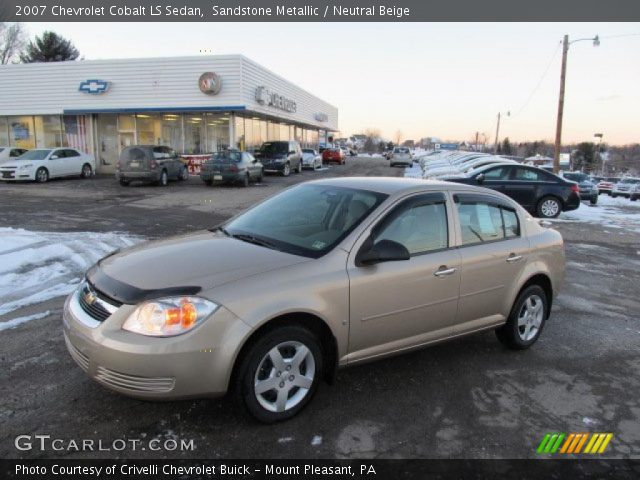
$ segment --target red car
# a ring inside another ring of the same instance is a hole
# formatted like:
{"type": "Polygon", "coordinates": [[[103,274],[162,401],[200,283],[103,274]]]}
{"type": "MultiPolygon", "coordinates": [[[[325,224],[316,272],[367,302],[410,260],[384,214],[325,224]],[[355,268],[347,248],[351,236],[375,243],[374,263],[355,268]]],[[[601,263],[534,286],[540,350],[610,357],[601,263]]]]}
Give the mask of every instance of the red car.
{"type": "Polygon", "coordinates": [[[615,185],[619,180],[618,178],[602,178],[597,185],[597,186],[599,193],[606,193],[610,195],[615,185]]]}
{"type": "Polygon", "coordinates": [[[323,163],[338,163],[344,166],[345,162],[345,157],[343,152],[338,148],[328,148],[323,151],[322,155],[322,159],[323,163]]]}

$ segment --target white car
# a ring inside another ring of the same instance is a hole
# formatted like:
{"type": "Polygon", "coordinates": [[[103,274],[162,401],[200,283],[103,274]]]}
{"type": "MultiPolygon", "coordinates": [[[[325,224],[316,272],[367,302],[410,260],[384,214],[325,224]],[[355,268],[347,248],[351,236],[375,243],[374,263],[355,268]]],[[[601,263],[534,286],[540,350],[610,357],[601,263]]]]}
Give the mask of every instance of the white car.
{"type": "Polygon", "coordinates": [[[34,180],[43,184],[51,178],[73,176],[80,176],[87,179],[95,172],[95,161],[94,157],[72,148],[55,148],[53,149],[38,149],[30,150],[19,157],[0,163],[0,180],[11,181],[34,180]]]}
{"type": "Polygon", "coordinates": [[[611,194],[612,197],[622,196],[635,200],[640,197],[640,178],[630,177],[623,177],[613,188],[611,194]]]}
{"type": "Polygon", "coordinates": [[[18,157],[29,150],[17,147],[0,146],[0,163],[10,159],[18,157]]]}
{"type": "Polygon", "coordinates": [[[304,168],[311,168],[315,170],[322,167],[322,157],[316,150],[312,149],[302,149],[302,160],[304,168]]]}
{"type": "Polygon", "coordinates": [[[409,148],[405,147],[394,147],[391,155],[390,162],[390,166],[392,167],[396,165],[405,165],[411,167],[413,163],[412,156],[409,148]]]}

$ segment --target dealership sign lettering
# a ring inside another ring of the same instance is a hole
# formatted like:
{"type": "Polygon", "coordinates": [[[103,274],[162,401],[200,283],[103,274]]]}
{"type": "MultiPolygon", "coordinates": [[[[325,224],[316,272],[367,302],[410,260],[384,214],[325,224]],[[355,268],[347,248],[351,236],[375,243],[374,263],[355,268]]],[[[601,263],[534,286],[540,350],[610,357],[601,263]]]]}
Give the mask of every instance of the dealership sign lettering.
{"type": "Polygon", "coordinates": [[[256,100],[259,104],[273,107],[284,111],[293,113],[297,111],[297,107],[296,102],[276,93],[272,92],[264,86],[261,86],[256,89],[256,100]]]}

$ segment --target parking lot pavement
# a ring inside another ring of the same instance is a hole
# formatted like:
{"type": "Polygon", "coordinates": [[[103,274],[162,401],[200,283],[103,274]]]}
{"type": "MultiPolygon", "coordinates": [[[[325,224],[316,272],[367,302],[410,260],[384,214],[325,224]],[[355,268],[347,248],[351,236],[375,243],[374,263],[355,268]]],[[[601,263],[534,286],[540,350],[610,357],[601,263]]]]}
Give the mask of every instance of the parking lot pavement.
{"type": "MultiPolygon", "coordinates": [[[[2,401],[0,405],[0,455],[4,458],[68,457],[195,458],[347,458],[354,457],[409,458],[422,457],[463,458],[510,458],[535,457],[536,447],[546,432],[612,432],[614,436],[605,456],[640,458],[640,232],[572,218],[554,224],[565,236],[567,260],[566,283],[538,344],[524,352],[506,351],[490,331],[409,354],[340,371],[335,385],[321,385],[313,402],[298,417],[281,424],[265,426],[243,417],[229,399],[152,403],[129,399],[107,391],[87,378],[66,352],[60,329],[61,297],[23,308],[20,316],[47,315],[0,331],[2,401]],[[161,439],[193,440],[195,451],[106,450],[80,453],[73,451],[16,451],[13,438],[20,434],[46,434],[66,440],[100,439],[107,448],[117,439],[161,439]]],[[[52,182],[47,185],[0,185],[0,226],[41,231],[120,231],[130,235],[160,236],[213,225],[244,206],[301,179],[343,174],[400,175],[402,169],[390,169],[382,159],[356,159],[345,167],[287,178],[267,177],[264,187],[207,189],[196,180],[162,189],[148,187],[122,189],[109,179],[52,182]]]]}

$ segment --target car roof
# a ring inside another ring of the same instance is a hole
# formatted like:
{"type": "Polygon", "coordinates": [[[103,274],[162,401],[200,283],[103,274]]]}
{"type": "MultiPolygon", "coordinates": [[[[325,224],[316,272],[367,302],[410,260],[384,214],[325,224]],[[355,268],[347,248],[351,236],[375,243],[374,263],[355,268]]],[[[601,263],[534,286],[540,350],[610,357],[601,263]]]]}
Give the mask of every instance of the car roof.
{"type": "Polygon", "coordinates": [[[428,180],[412,178],[396,177],[339,177],[327,179],[317,180],[304,183],[319,185],[325,185],[374,191],[391,195],[398,193],[424,190],[445,191],[452,189],[459,190],[481,191],[486,193],[486,189],[469,185],[436,180],[428,180]]]}

